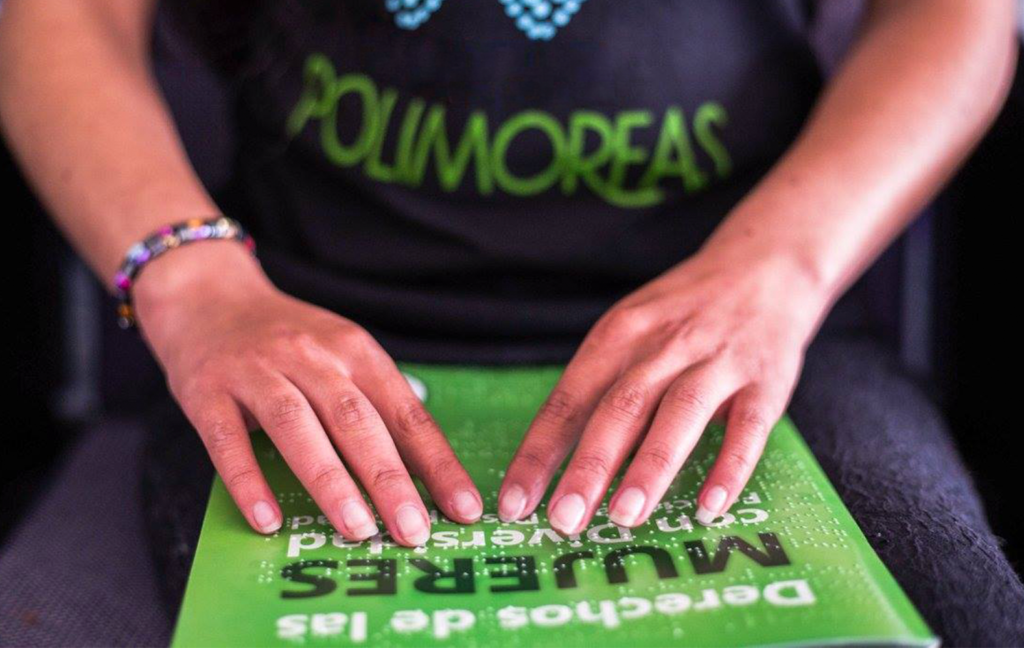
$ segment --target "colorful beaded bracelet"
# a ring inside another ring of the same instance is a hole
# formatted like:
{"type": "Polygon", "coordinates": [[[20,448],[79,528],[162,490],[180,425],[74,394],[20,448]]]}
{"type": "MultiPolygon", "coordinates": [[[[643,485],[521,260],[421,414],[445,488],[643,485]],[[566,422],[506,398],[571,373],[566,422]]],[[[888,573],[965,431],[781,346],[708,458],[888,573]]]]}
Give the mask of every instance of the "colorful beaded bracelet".
{"type": "Polygon", "coordinates": [[[113,280],[115,292],[119,300],[118,311],[118,323],[123,330],[133,327],[135,323],[131,294],[132,288],[140,272],[147,264],[168,251],[190,243],[205,240],[236,240],[244,244],[255,255],[255,243],[236,220],[223,216],[209,219],[192,219],[173,225],[163,227],[141,241],[131,246],[113,280]]]}

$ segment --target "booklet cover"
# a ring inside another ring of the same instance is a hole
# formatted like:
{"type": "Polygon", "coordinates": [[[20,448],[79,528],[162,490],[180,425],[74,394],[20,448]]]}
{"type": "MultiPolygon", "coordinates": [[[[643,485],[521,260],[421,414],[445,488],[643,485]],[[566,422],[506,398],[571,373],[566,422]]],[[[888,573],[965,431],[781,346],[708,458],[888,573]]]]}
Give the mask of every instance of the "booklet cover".
{"type": "Polygon", "coordinates": [[[414,549],[396,546],[385,533],[358,544],[337,536],[264,435],[253,435],[257,455],[286,516],[282,530],[268,538],[251,532],[219,479],[215,481],[173,642],[173,647],[228,646],[584,646],[588,648],[623,646],[937,645],[936,639],[871,548],[790,421],[780,421],[748,486],[731,510],[708,526],[696,522],[694,498],[724,433],[712,425],[650,520],[632,531],[610,524],[602,507],[584,533],[563,538],[548,525],[541,506],[531,518],[507,525],[496,518],[496,498],[503,472],[534,414],[557,380],[561,368],[477,368],[404,365],[404,370],[477,484],[484,499],[485,515],[479,523],[466,527],[449,522],[425,499],[435,521],[428,545],[414,549]]]}

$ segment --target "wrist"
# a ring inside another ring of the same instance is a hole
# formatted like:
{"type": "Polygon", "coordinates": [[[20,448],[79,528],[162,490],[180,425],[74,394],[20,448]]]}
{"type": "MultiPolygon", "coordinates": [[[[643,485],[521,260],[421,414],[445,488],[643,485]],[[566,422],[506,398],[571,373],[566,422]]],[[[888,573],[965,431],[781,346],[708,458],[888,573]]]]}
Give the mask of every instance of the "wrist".
{"type": "Polygon", "coordinates": [[[257,261],[245,246],[233,240],[211,240],[181,247],[152,261],[137,277],[131,292],[137,319],[148,335],[169,326],[168,320],[176,320],[191,313],[206,312],[227,300],[269,293],[275,289],[257,261]]]}
{"type": "Polygon", "coordinates": [[[770,274],[811,301],[820,304],[822,309],[827,309],[837,297],[837,284],[836,274],[812,245],[805,245],[769,237],[758,237],[747,232],[745,236],[735,236],[728,232],[718,231],[710,238],[695,255],[702,258],[715,258],[719,264],[727,264],[741,271],[756,271],[770,274]]]}
{"type": "Polygon", "coordinates": [[[809,341],[835,301],[831,284],[815,263],[797,251],[784,246],[756,245],[734,241],[727,243],[711,239],[693,258],[692,263],[714,272],[722,272],[734,276],[733,285],[752,285],[752,290],[766,296],[767,301],[779,304],[793,319],[793,325],[802,330],[809,341]]]}

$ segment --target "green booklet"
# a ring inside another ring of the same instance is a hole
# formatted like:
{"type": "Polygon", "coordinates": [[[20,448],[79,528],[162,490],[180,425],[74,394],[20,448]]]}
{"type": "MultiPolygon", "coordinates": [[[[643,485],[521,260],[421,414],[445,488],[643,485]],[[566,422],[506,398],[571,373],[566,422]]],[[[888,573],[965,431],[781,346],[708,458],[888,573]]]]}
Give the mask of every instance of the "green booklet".
{"type": "Polygon", "coordinates": [[[251,532],[219,479],[215,481],[172,646],[260,646],[622,646],[937,645],[937,641],[870,546],[792,424],[785,419],[776,426],[755,474],[734,507],[707,527],[696,521],[694,498],[721,441],[722,429],[712,426],[649,521],[632,531],[609,523],[605,507],[579,536],[562,537],[550,527],[542,511],[515,524],[498,521],[495,500],[505,467],[537,409],[558,378],[561,368],[469,368],[405,365],[405,370],[483,494],[486,515],[473,527],[450,523],[425,499],[436,522],[427,546],[413,549],[396,546],[386,534],[356,544],[336,535],[265,436],[254,435],[257,455],[286,516],[282,530],[270,538],[251,532]]]}

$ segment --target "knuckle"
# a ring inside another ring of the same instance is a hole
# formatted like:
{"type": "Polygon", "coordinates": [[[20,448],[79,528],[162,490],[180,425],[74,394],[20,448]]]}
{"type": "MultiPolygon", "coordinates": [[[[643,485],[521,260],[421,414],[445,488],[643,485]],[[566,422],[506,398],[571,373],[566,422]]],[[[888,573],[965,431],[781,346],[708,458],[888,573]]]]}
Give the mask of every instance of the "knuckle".
{"type": "Polygon", "coordinates": [[[343,429],[358,429],[367,427],[376,419],[377,413],[368,400],[360,394],[350,393],[344,393],[335,401],[331,411],[333,425],[343,429]]]}
{"type": "Polygon", "coordinates": [[[268,415],[271,425],[283,431],[291,431],[301,426],[305,411],[305,405],[302,398],[292,394],[280,394],[272,397],[268,415]]]}
{"type": "Polygon", "coordinates": [[[542,446],[532,445],[522,447],[516,456],[515,463],[531,472],[539,472],[547,469],[555,457],[554,453],[549,449],[542,446]]]}
{"type": "Polygon", "coordinates": [[[325,356],[325,351],[323,347],[314,335],[304,331],[299,331],[291,334],[285,339],[283,352],[291,356],[296,356],[302,360],[307,361],[319,360],[325,356]]]}
{"type": "Polygon", "coordinates": [[[296,350],[300,350],[313,349],[317,347],[316,337],[307,331],[299,329],[288,328],[279,331],[275,334],[274,343],[282,350],[289,352],[296,350]]]}
{"type": "Polygon", "coordinates": [[[236,426],[222,419],[214,419],[208,423],[204,436],[210,454],[223,454],[233,449],[239,440],[240,436],[239,431],[236,426]]]}
{"type": "Polygon", "coordinates": [[[769,375],[772,370],[772,365],[762,354],[749,351],[746,347],[729,349],[728,360],[738,373],[743,376],[748,380],[757,380],[769,375]]]}
{"type": "Polygon", "coordinates": [[[194,404],[199,404],[212,393],[219,391],[223,386],[224,382],[218,362],[203,359],[199,362],[190,375],[182,380],[176,380],[168,377],[167,382],[169,388],[184,408],[194,404]]]}
{"type": "Polygon", "coordinates": [[[642,417],[645,412],[649,398],[649,389],[641,382],[630,382],[614,388],[605,396],[605,405],[616,417],[628,421],[632,421],[642,417]]]}
{"type": "Polygon", "coordinates": [[[745,434],[751,434],[759,436],[768,434],[772,425],[769,417],[765,411],[759,408],[743,408],[738,414],[735,423],[738,430],[745,434]]]}
{"type": "Polygon", "coordinates": [[[393,490],[401,487],[405,482],[407,478],[407,474],[403,467],[392,465],[381,465],[370,470],[370,486],[375,490],[393,490]]]}
{"type": "Polygon", "coordinates": [[[611,474],[611,463],[606,455],[595,452],[585,452],[575,456],[572,461],[572,468],[576,471],[584,472],[599,478],[605,478],[611,474]]]}
{"type": "Polygon", "coordinates": [[[650,324],[650,318],[646,310],[638,306],[620,306],[611,313],[606,322],[605,333],[614,338],[632,338],[647,331],[650,324]]]}
{"type": "Polygon", "coordinates": [[[227,355],[219,353],[204,354],[204,356],[196,360],[192,368],[191,376],[193,380],[189,382],[206,383],[219,380],[224,368],[229,362],[227,355]]]}
{"type": "Polygon", "coordinates": [[[357,351],[361,351],[369,349],[373,344],[373,339],[368,332],[360,327],[352,325],[348,325],[340,328],[335,335],[336,342],[342,348],[357,351]]]}
{"type": "Polygon", "coordinates": [[[245,487],[254,484],[259,480],[261,475],[259,469],[252,467],[235,471],[225,476],[224,481],[229,490],[233,490],[245,487]]]}
{"type": "Polygon", "coordinates": [[[395,416],[396,428],[395,432],[404,439],[413,439],[427,435],[432,435],[435,431],[435,424],[431,416],[418,400],[412,400],[401,405],[397,408],[395,416]]]}
{"type": "Polygon", "coordinates": [[[615,311],[615,316],[612,320],[615,329],[626,335],[637,335],[645,332],[650,328],[651,322],[650,311],[642,305],[634,305],[632,306],[622,306],[615,311]]]}
{"type": "Polygon", "coordinates": [[[685,383],[670,390],[666,397],[670,405],[686,415],[698,415],[708,409],[708,399],[702,388],[691,384],[685,383]]]}
{"type": "Polygon", "coordinates": [[[590,356],[599,355],[607,351],[607,342],[605,339],[603,325],[599,322],[585,337],[581,343],[576,356],[590,356]]]}
{"type": "Polygon", "coordinates": [[[311,482],[311,486],[315,493],[325,493],[330,492],[343,485],[347,479],[347,475],[344,469],[339,466],[326,466],[316,470],[311,482]]]}
{"type": "Polygon", "coordinates": [[[461,473],[461,465],[457,459],[449,453],[445,452],[436,455],[428,459],[426,466],[427,476],[434,481],[449,481],[461,473]]]}
{"type": "Polygon", "coordinates": [[[563,388],[556,388],[548,397],[539,410],[537,418],[549,423],[560,424],[567,424],[576,421],[580,414],[580,407],[576,398],[563,388]]]}
{"type": "Polygon", "coordinates": [[[641,464],[658,473],[665,473],[674,472],[675,466],[675,450],[670,445],[663,442],[647,441],[638,453],[637,459],[641,464]]]}
{"type": "Polygon", "coordinates": [[[739,449],[723,450],[720,460],[726,468],[728,473],[746,473],[752,471],[755,465],[755,461],[751,457],[751,455],[739,449]]]}
{"type": "Polygon", "coordinates": [[[805,353],[802,349],[794,353],[786,354],[778,361],[776,366],[777,372],[773,379],[790,384],[795,383],[800,374],[805,358],[805,353]]]}

